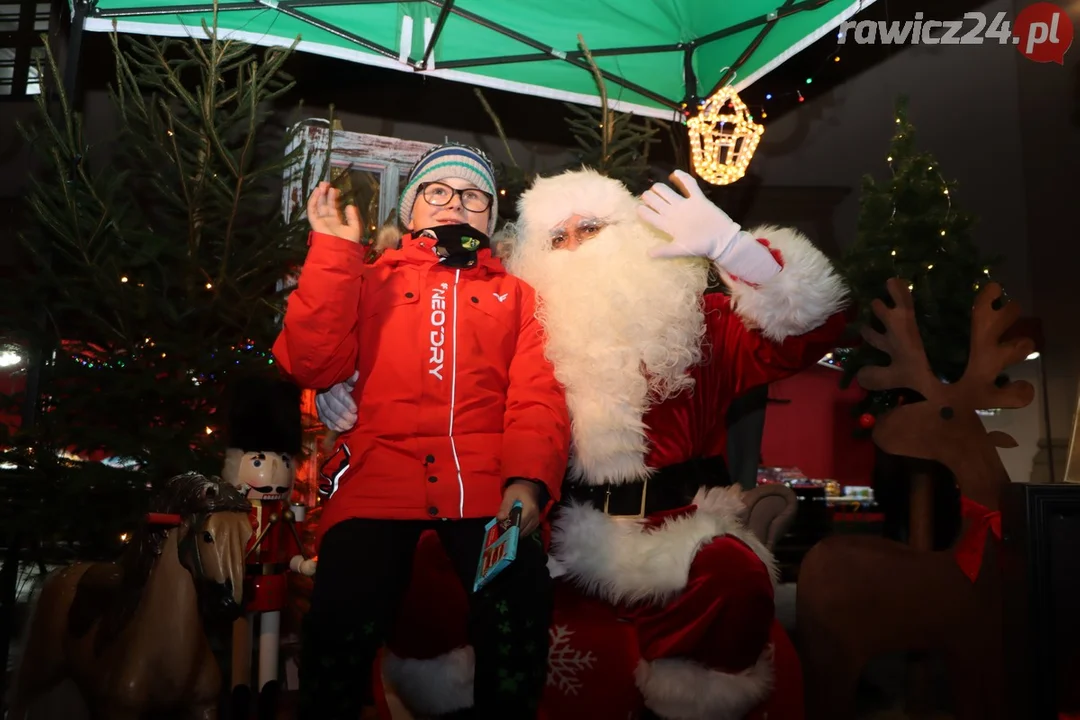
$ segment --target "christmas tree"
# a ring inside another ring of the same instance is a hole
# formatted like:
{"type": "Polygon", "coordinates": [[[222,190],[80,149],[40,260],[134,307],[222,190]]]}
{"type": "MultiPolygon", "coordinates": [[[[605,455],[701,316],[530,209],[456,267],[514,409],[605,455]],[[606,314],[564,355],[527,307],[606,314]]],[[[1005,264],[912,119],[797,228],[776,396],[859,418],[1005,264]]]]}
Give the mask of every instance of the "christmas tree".
{"type": "MultiPolygon", "coordinates": [[[[38,120],[23,133],[40,155],[40,170],[32,181],[28,201],[34,220],[20,239],[33,264],[9,291],[5,327],[43,359],[39,396],[8,398],[11,403],[40,403],[37,421],[3,443],[6,463],[34,476],[32,491],[18,520],[34,534],[88,542],[115,539],[128,528],[156,482],[183,471],[219,474],[224,450],[224,424],[215,413],[230,383],[242,375],[277,373],[269,352],[282,310],[285,277],[304,260],[306,220],[283,218],[281,190],[284,174],[296,171],[300,150],[286,155],[290,133],[272,123],[272,103],[293,86],[281,70],[291,48],[256,49],[242,43],[217,39],[216,28],[205,27],[206,39],[161,39],[112,36],[116,76],[110,92],[118,129],[108,142],[89,147],[80,116],[60,88],[50,88],[58,104],[51,108],[40,95],[38,120]]],[[[51,77],[59,77],[50,55],[51,77]]]]}
{"type": "MultiPolygon", "coordinates": [[[[891,304],[884,285],[890,276],[907,280],[914,298],[918,325],[930,364],[936,375],[950,382],[960,379],[967,363],[972,305],[981,285],[990,280],[995,262],[982,257],[972,234],[975,219],[961,209],[955,198],[956,184],[945,179],[934,156],[917,149],[914,127],[908,119],[906,98],[899,98],[895,114],[895,132],[885,161],[891,173],[883,183],[864,176],[856,241],[843,256],[838,265],[849,286],[858,312],[856,327],[868,325],[883,331],[870,306],[875,298],[891,304]]],[[[865,365],[888,365],[888,356],[865,343],[838,354],[838,362],[844,371],[843,385],[848,385],[858,370],[865,365]]],[[[908,389],[900,388],[891,391],[870,393],[859,408],[863,430],[869,430],[874,417],[903,401],[917,399],[908,389]]]]}

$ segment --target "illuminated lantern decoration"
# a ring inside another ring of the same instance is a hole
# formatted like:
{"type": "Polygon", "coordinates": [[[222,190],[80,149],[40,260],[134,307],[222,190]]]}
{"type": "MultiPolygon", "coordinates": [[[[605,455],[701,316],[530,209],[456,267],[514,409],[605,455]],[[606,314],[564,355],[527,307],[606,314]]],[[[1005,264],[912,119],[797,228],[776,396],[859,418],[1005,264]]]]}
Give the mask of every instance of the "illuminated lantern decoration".
{"type": "Polygon", "coordinates": [[[687,121],[693,167],[696,174],[707,182],[717,185],[731,184],[743,177],[764,131],[764,126],[755,124],[746,106],[741,100],[732,86],[725,86],[706,101],[698,114],[687,121]]]}

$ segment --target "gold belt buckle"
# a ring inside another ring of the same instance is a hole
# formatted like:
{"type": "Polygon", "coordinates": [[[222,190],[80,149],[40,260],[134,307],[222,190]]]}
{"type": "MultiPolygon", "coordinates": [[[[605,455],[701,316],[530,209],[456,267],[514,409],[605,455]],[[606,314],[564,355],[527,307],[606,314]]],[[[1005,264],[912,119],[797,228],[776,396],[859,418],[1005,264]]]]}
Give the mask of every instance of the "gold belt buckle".
{"type": "Polygon", "coordinates": [[[647,493],[648,478],[646,477],[642,484],[641,502],[638,514],[634,515],[612,515],[609,511],[609,507],[611,492],[610,487],[606,491],[603,512],[613,518],[641,519],[645,517],[645,513],[647,493]]]}

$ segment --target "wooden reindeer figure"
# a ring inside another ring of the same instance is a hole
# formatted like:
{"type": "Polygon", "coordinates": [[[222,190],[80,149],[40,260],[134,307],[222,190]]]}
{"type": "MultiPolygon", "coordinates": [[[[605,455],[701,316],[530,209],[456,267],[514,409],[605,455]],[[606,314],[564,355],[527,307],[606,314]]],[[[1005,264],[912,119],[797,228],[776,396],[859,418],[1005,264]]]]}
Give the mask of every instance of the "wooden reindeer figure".
{"type": "Polygon", "coordinates": [[[950,385],[938,379],[931,370],[917,326],[914,305],[906,281],[893,278],[887,284],[894,308],[876,299],[872,309],[887,330],[883,335],[867,327],[863,333],[865,340],[891,357],[890,365],[861,369],[856,380],[867,390],[907,388],[918,392],[925,400],[899,406],[877,420],[873,433],[874,442],[888,453],[941,462],[953,472],[962,495],[963,520],[960,538],[948,551],[922,551],[884,538],[867,536],[831,536],[811,549],[801,564],[797,600],[797,619],[810,720],[854,718],[857,680],[865,663],[879,654],[908,651],[941,651],[945,657],[957,720],[993,720],[1004,716],[1001,573],[998,566],[1000,530],[999,500],[1009,480],[996,448],[1017,446],[1004,432],[986,432],[976,410],[1026,407],[1035,392],[1028,382],[1012,382],[999,386],[996,381],[1003,369],[1025,358],[1034,348],[1031,340],[1024,338],[1002,343],[1001,338],[1018,317],[1019,307],[1004,300],[999,284],[989,283],[977,296],[973,310],[969,360],[962,379],[950,385]]]}

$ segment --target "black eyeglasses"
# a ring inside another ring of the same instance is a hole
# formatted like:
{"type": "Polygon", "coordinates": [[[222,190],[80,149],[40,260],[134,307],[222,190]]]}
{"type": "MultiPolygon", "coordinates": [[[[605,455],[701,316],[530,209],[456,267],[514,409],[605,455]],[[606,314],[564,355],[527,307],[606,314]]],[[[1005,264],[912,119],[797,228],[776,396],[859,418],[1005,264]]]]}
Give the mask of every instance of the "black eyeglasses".
{"type": "Polygon", "coordinates": [[[418,190],[422,195],[427,203],[433,206],[444,206],[450,203],[455,195],[460,195],[463,207],[468,211],[479,213],[487,211],[493,203],[493,195],[475,188],[470,188],[459,190],[441,182],[427,182],[419,185],[418,190]]]}

